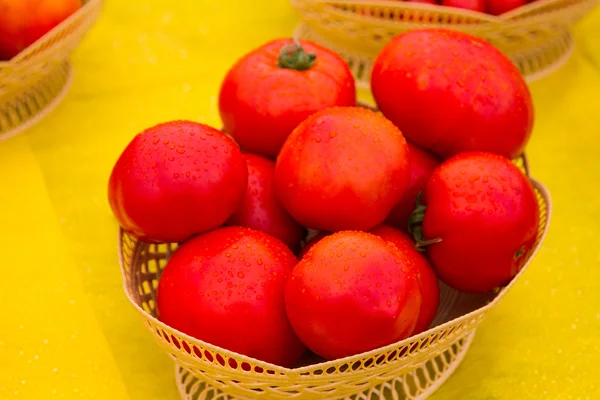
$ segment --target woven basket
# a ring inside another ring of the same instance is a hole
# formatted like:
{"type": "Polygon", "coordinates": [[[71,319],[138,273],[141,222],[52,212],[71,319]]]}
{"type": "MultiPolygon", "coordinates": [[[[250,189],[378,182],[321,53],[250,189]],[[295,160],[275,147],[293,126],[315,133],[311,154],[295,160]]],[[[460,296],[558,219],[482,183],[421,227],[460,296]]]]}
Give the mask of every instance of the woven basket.
{"type": "Polygon", "coordinates": [[[50,112],[61,100],[67,92],[72,80],[72,67],[67,59],[99,16],[103,0],[87,0],[81,9],[76,12],[37,41],[9,61],[0,63],[0,140],[5,139],[31,126],[50,112]]]}
{"type": "MultiPolygon", "coordinates": [[[[177,384],[183,400],[221,399],[354,399],[424,399],[439,387],[454,371],[469,348],[477,327],[491,309],[496,306],[514,283],[523,273],[537,251],[548,229],[551,207],[549,194],[542,184],[532,179],[537,196],[541,215],[536,245],[527,257],[523,269],[507,286],[495,292],[475,295],[462,293],[441,284],[440,307],[430,330],[394,344],[365,353],[333,361],[325,361],[314,356],[305,358],[296,368],[287,369],[234,353],[193,338],[162,323],[156,317],[156,289],[161,272],[170,256],[176,248],[177,244],[149,244],[138,241],[121,230],[119,237],[119,253],[125,293],[160,346],[175,360],[177,384]]],[[[527,172],[525,158],[517,162],[527,172]]]]}
{"type": "Polygon", "coordinates": [[[561,66],[568,60],[573,48],[572,26],[597,5],[599,0],[539,0],[499,16],[447,7],[399,1],[347,0],[291,0],[292,5],[297,9],[303,22],[297,28],[295,34],[298,38],[315,41],[339,53],[349,64],[359,86],[368,88],[372,63],[377,54],[390,39],[400,33],[417,28],[447,28],[462,31],[487,40],[511,58],[528,81],[533,81],[549,74],[561,66]]]}

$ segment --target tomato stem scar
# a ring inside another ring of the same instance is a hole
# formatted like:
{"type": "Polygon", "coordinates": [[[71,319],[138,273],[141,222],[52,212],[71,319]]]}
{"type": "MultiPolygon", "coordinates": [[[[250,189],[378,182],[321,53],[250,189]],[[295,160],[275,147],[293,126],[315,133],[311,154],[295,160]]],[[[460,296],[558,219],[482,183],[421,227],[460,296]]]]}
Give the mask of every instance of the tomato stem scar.
{"type": "Polygon", "coordinates": [[[409,231],[412,234],[415,241],[415,247],[418,251],[423,252],[428,245],[441,242],[443,240],[440,238],[425,240],[423,236],[422,225],[426,208],[427,207],[420,202],[422,192],[421,190],[417,196],[416,207],[409,219],[408,225],[409,231]]]}
{"type": "Polygon", "coordinates": [[[316,59],[316,55],[313,53],[307,53],[303,48],[298,40],[294,37],[294,43],[285,46],[281,49],[278,60],[278,67],[283,68],[294,69],[300,71],[310,69],[316,59]]]}

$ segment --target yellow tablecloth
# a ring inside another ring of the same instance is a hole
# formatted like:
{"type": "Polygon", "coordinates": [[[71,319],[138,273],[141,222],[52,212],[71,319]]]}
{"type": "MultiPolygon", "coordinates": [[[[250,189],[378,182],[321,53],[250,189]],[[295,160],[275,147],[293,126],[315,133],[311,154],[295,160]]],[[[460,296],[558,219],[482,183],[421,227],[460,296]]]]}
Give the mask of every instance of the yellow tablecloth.
{"type": "MultiPolygon", "coordinates": [[[[106,2],[101,19],[72,58],[76,71],[74,85],[63,103],[37,126],[0,144],[0,242],[2,246],[0,289],[0,399],[177,399],[171,361],[155,344],[124,297],[116,252],[116,226],[106,202],[106,185],[111,166],[133,134],[153,124],[170,119],[187,118],[219,126],[216,98],[223,73],[240,54],[274,37],[290,35],[298,19],[287,1],[168,1],[131,0],[106,2]]],[[[431,399],[600,399],[600,381],[597,370],[600,340],[600,186],[600,9],[576,27],[576,51],[566,66],[550,77],[532,85],[538,117],[529,153],[533,175],[549,186],[554,204],[554,215],[549,235],[534,263],[511,293],[480,327],[472,347],[462,365],[431,399]]]]}

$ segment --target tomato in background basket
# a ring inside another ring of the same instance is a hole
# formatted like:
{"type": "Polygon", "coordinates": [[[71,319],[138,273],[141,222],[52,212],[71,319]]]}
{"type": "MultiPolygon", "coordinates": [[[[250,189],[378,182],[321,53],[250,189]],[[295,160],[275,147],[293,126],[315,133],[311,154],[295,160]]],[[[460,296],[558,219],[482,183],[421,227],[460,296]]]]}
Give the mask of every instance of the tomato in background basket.
{"type": "Polygon", "coordinates": [[[518,8],[527,4],[527,0],[486,0],[486,12],[493,15],[500,15],[507,12],[511,11],[514,9],[518,8]]]}
{"type": "Polygon", "coordinates": [[[427,330],[436,316],[439,305],[440,297],[438,281],[437,277],[432,267],[427,259],[415,248],[415,244],[411,237],[405,233],[386,225],[380,225],[369,231],[369,232],[395,245],[397,249],[403,253],[416,273],[418,278],[422,301],[417,322],[413,332],[413,336],[427,330]]]}
{"type": "Polygon", "coordinates": [[[530,136],[533,125],[534,113],[532,100],[527,84],[517,68],[508,58],[486,41],[461,32],[445,29],[419,29],[409,31],[396,36],[386,44],[375,60],[371,77],[371,87],[375,101],[384,115],[398,126],[407,139],[446,158],[462,152],[473,151],[488,151],[514,159],[522,153],[530,136]]]}
{"type": "Polygon", "coordinates": [[[296,336],[286,316],[284,300],[285,281],[298,260],[283,242],[262,232],[242,227],[225,227],[201,235],[185,243],[175,251],[162,273],[157,290],[157,307],[159,319],[175,329],[216,346],[267,362],[286,367],[294,366],[306,348],[296,336]]]}
{"type": "Polygon", "coordinates": [[[433,154],[407,141],[409,149],[409,159],[410,179],[409,184],[399,203],[396,204],[386,219],[386,223],[404,231],[408,232],[408,223],[411,215],[415,208],[417,197],[419,193],[425,186],[427,181],[435,169],[441,162],[439,158],[433,154]]]}
{"type": "Polygon", "coordinates": [[[120,156],[114,167],[109,179],[108,196],[110,206],[117,220],[123,229],[142,240],[152,242],[181,242],[194,235],[220,226],[241,206],[248,182],[246,163],[238,146],[222,132],[206,125],[189,121],[171,121],[154,126],[135,136],[120,156]]]}
{"type": "Polygon", "coordinates": [[[426,204],[415,211],[423,214],[422,226],[417,223],[412,230],[416,238],[426,249],[428,257],[440,278],[449,285],[464,292],[486,292],[508,283],[519,271],[536,240],[540,218],[538,204],[534,190],[528,179],[509,159],[490,153],[474,152],[460,154],[445,161],[434,172],[428,182],[425,191],[426,204]]]}
{"type": "Polygon", "coordinates": [[[275,174],[275,187],[277,196],[292,217],[306,227],[317,230],[334,231],[350,229],[367,230],[383,222],[394,205],[399,201],[406,189],[409,179],[408,148],[402,133],[382,115],[363,108],[353,107],[334,107],[313,114],[299,125],[287,139],[277,159],[275,174]]]}
{"type": "Polygon", "coordinates": [[[82,0],[48,0],[44,1],[34,0],[0,0],[0,60],[9,60],[43,36],[82,7],[82,0]]]}
{"type": "Polygon", "coordinates": [[[329,235],[314,245],[294,269],[288,279],[285,290],[285,304],[289,319],[296,333],[309,349],[325,358],[334,359],[357,354],[390,344],[410,336],[414,329],[421,305],[421,296],[418,279],[408,257],[382,239],[369,233],[354,231],[344,231],[329,235]]]}
{"type": "Polygon", "coordinates": [[[270,157],[275,158],[287,137],[299,123],[315,112],[331,106],[353,106],[356,102],[356,93],[354,79],[346,63],[339,55],[324,47],[308,41],[299,41],[297,45],[290,39],[277,39],[260,46],[240,59],[228,72],[222,83],[219,98],[219,110],[225,129],[239,144],[244,150],[270,157]]]}
{"type": "Polygon", "coordinates": [[[472,11],[481,12],[485,11],[485,0],[442,0],[440,4],[444,6],[458,8],[472,11]]]}
{"type": "Polygon", "coordinates": [[[274,183],[275,162],[261,156],[245,152],[244,156],[248,169],[248,185],[243,203],[240,209],[233,214],[226,223],[230,225],[236,225],[248,227],[265,232],[283,241],[294,252],[298,251],[305,232],[304,228],[291,217],[281,205],[275,196],[274,183]]]}

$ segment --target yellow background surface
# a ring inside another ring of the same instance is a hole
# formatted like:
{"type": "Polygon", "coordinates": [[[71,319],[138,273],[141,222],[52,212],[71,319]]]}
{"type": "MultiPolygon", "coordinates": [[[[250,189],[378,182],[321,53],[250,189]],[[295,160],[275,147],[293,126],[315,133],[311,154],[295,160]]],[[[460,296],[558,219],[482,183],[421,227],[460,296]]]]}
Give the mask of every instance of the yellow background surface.
{"type": "MultiPolygon", "coordinates": [[[[113,163],[135,133],[155,123],[182,117],[218,126],[217,97],[220,82],[228,67],[243,53],[276,36],[290,36],[298,18],[287,1],[167,1],[129,0],[106,2],[101,19],[72,58],[76,71],[73,87],[62,104],[38,125],[0,145],[0,242],[2,249],[0,288],[0,399],[177,399],[172,362],[154,343],[123,294],[116,250],[116,227],[106,200],[106,184],[113,163]]],[[[555,207],[550,232],[533,264],[520,281],[479,328],[472,347],[456,373],[433,395],[431,399],[600,399],[600,377],[597,369],[600,352],[600,199],[600,9],[596,11],[576,27],[576,50],[570,61],[554,75],[531,85],[538,117],[528,150],[533,175],[548,186],[555,207]]]]}

